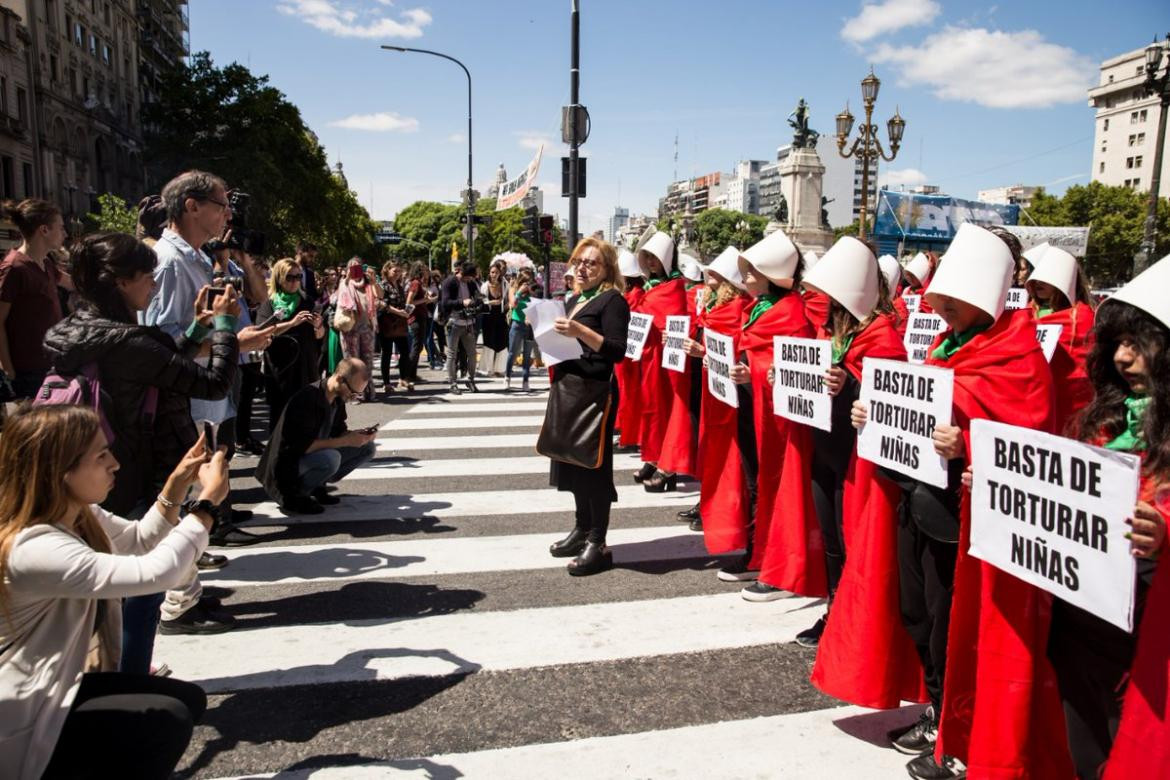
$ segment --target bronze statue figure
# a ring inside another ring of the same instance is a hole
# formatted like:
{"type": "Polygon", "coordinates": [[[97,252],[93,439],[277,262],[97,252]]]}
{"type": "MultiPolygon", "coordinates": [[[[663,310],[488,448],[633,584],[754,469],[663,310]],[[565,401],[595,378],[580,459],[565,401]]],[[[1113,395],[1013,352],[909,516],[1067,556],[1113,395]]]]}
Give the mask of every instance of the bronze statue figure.
{"type": "Polygon", "coordinates": [[[794,129],[793,148],[804,148],[815,149],[820,133],[809,128],[809,118],[810,108],[802,97],[797,106],[788,118],[788,124],[794,129]]]}

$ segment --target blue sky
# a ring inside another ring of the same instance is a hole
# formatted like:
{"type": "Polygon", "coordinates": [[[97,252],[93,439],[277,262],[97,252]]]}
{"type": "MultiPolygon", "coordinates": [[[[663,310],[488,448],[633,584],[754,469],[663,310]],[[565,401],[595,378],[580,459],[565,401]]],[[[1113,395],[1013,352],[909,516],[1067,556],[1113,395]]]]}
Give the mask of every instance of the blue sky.
{"type": "MultiPolygon", "coordinates": [[[[882,128],[897,105],[908,124],[901,153],[882,173],[896,183],[931,183],[956,196],[973,197],[978,189],[1019,183],[1041,184],[1056,192],[1089,179],[1094,116],[1085,96],[1101,60],[1143,46],[1170,27],[1170,4],[1148,0],[1031,0],[1004,5],[938,0],[802,0],[581,0],[581,99],[592,115],[592,135],[581,151],[588,159],[588,194],[580,209],[583,232],[603,227],[616,204],[651,213],[673,175],[676,131],[679,177],[731,169],[737,159],[773,159],[776,147],[792,138],[785,119],[801,96],[812,105],[812,127],[831,134],[834,115],[848,102],[860,116],[860,81],[872,63],[882,81],[875,117],[882,128]]],[[[464,61],[473,77],[474,181],[482,191],[502,161],[513,176],[523,170],[541,139],[547,144],[540,175],[547,211],[567,215],[567,200],[559,198],[560,107],[568,102],[570,0],[196,0],[190,4],[191,48],[210,51],[216,63],[239,62],[270,78],[300,109],[333,162],[341,158],[351,186],[377,219],[388,218],[415,199],[455,200],[466,179],[466,78],[456,65],[437,58],[379,50],[386,43],[441,50],[464,61]]]]}

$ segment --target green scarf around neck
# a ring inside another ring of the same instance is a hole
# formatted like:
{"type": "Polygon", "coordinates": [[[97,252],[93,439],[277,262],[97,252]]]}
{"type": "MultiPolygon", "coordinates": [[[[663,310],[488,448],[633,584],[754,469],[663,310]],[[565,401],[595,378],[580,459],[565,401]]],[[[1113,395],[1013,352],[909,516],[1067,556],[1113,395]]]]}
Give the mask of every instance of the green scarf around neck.
{"type": "Polygon", "coordinates": [[[1152,400],[1149,396],[1129,396],[1124,401],[1126,408],[1126,429],[1119,435],[1105,445],[1107,449],[1126,452],[1144,451],[1146,447],[1142,429],[1146,412],[1152,400]]]}
{"type": "Polygon", "coordinates": [[[300,303],[301,297],[300,292],[287,292],[278,289],[271,297],[274,312],[281,321],[287,321],[292,317],[300,303]]]}
{"type": "Polygon", "coordinates": [[[744,330],[749,327],[775,304],[779,300],[780,296],[772,293],[766,293],[757,297],[756,302],[751,311],[747,322],[744,326],[744,330]]]}
{"type": "Polygon", "coordinates": [[[971,328],[961,333],[950,331],[939,346],[932,352],[931,357],[942,360],[949,360],[960,348],[968,343],[977,335],[989,329],[991,325],[980,325],[971,328]]]}
{"type": "Polygon", "coordinates": [[[840,342],[835,338],[831,339],[832,349],[832,365],[836,366],[841,364],[851,345],[857,333],[852,333],[840,342]]]}
{"type": "Polygon", "coordinates": [[[578,302],[584,302],[589,300],[601,293],[601,285],[599,285],[589,290],[582,291],[579,295],[578,302]]]}
{"type": "Polygon", "coordinates": [[[666,277],[655,277],[647,280],[644,285],[644,289],[648,291],[665,282],[680,278],[681,276],[681,272],[677,270],[673,270],[666,277]]]}

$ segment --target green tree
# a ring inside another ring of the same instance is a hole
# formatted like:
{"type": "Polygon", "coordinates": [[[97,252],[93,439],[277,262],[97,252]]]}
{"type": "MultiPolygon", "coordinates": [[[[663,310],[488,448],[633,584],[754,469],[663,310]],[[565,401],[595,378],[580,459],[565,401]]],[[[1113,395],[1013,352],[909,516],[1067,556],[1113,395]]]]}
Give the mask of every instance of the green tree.
{"type": "Polygon", "coordinates": [[[122,198],[111,193],[106,193],[98,196],[99,212],[87,214],[87,220],[92,223],[94,229],[98,231],[113,231],[126,233],[134,235],[137,227],[137,212],[128,206],[122,198]]]}
{"type": "Polygon", "coordinates": [[[181,170],[196,168],[211,171],[223,177],[231,187],[252,195],[246,218],[248,227],[266,233],[271,255],[290,253],[298,240],[311,240],[319,245],[323,263],[340,262],[354,254],[373,258],[380,254],[373,241],[376,225],[354,196],[329,170],[324,151],[306,126],[297,107],[267,81],[236,62],[218,69],[206,52],[193,55],[189,66],[173,68],[163,76],[159,100],[143,109],[148,182],[156,190],[181,170]]]}
{"type": "Polygon", "coordinates": [[[860,231],[860,220],[854,220],[853,222],[847,225],[835,228],[834,229],[834,242],[844,236],[858,236],[860,231]]]}

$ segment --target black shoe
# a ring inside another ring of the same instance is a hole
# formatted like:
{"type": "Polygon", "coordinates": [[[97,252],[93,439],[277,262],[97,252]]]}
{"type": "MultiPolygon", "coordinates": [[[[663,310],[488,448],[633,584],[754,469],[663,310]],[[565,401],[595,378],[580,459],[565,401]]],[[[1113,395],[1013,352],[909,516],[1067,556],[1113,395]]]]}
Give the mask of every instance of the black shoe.
{"type": "Polygon", "coordinates": [[[569,563],[567,569],[570,576],[589,576],[612,568],[613,564],[612,552],[602,543],[588,542],[579,556],[569,563]]]}
{"type": "Polygon", "coordinates": [[[161,620],[159,626],[159,632],[166,635],[189,634],[216,634],[225,632],[235,627],[235,618],[226,613],[214,610],[206,609],[201,602],[197,604],[173,620],[161,620]]]}
{"type": "Polygon", "coordinates": [[[229,562],[226,556],[204,552],[199,558],[196,563],[198,570],[214,570],[222,568],[229,562]]]}
{"type": "Polygon", "coordinates": [[[749,568],[750,560],[750,556],[745,553],[738,558],[735,562],[722,567],[719,571],[717,576],[720,581],[727,582],[753,582],[758,579],[759,570],[749,568]]]}
{"type": "Polygon", "coordinates": [[[945,755],[941,764],[935,760],[932,750],[911,760],[906,767],[910,776],[919,780],[961,780],[967,777],[966,768],[958,759],[945,755]]]}
{"type": "Polygon", "coordinates": [[[461,387],[456,383],[452,383],[449,389],[450,393],[454,395],[461,395],[463,391],[461,387]]]}
{"type": "Polygon", "coordinates": [[[657,471],[653,476],[643,482],[643,486],[646,492],[655,493],[661,493],[677,490],[678,477],[676,473],[668,475],[661,471],[657,471]]]}
{"type": "Polygon", "coordinates": [[[325,511],[323,506],[313,498],[309,496],[298,496],[291,499],[287,500],[281,505],[281,509],[287,514],[301,514],[314,515],[321,514],[325,511]]]}
{"type": "Polygon", "coordinates": [[[237,443],[237,450],[241,451],[250,455],[259,456],[263,454],[265,446],[252,437],[248,437],[241,440],[237,443]]]}
{"type": "Polygon", "coordinates": [[[818,647],[820,639],[823,634],[826,623],[826,619],[823,615],[813,626],[797,634],[795,638],[795,643],[802,647],[813,649],[818,647]]]}
{"type": "Polygon", "coordinates": [[[689,509],[678,512],[677,516],[681,520],[688,521],[692,521],[700,518],[700,506],[697,502],[694,506],[689,509]]]}
{"type": "Polygon", "coordinates": [[[252,545],[262,541],[262,537],[243,530],[232,524],[220,524],[215,527],[210,536],[210,542],[211,546],[228,547],[239,547],[252,545]]]}
{"type": "Polygon", "coordinates": [[[245,510],[233,509],[231,512],[231,523],[237,525],[244,522],[252,520],[254,517],[254,510],[245,510]]]}
{"type": "Polygon", "coordinates": [[[468,384],[469,390],[473,393],[478,393],[479,391],[478,387],[474,379],[469,379],[468,384]]]}
{"type": "Polygon", "coordinates": [[[634,481],[638,483],[642,483],[656,473],[657,467],[653,464],[649,463],[645,463],[639,471],[634,474],[634,481]]]}
{"type": "Polygon", "coordinates": [[[921,755],[929,753],[933,753],[937,736],[938,723],[934,706],[930,705],[925,709],[916,722],[908,727],[889,732],[888,736],[894,749],[906,755],[921,755]]]}
{"type": "Polygon", "coordinates": [[[696,532],[703,532],[703,523],[701,517],[697,517],[689,522],[689,530],[696,532]]]}
{"type": "Polygon", "coordinates": [[[323,488],[318,488],[312,492],[312,498],[318,503],[324,506],[336,505],[340,503],[341,499],[329,493],[323,488]]]}
{"type": "Polygon", "coordinates": [[[588,530],[575,527],[571,532],[562,539],[552,544],[549,549],[550,553],[553,557],[574,557],[578,555],[585,549],[587,541],[588,530]]]}

